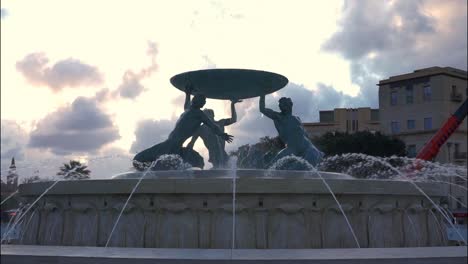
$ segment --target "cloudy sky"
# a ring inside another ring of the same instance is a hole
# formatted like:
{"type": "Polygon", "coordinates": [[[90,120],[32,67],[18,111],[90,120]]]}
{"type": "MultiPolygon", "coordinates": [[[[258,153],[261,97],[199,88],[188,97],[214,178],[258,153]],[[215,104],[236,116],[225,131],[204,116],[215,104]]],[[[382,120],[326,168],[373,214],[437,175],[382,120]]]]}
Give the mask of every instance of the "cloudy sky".
{"type": "MultiPolygon", "coordinates": [[[[243,68],[273,71],[288,77],[290,83],[281,92],[267,96],[267,105],[276,109],[278,96],[289,96],[294,102],[294,112],[305,122],[318,121],[318,111],[338,107],[378,107],[377,86],[378,80],[420,68],[435,66],[450,66],[467,70],[467,0],[309,1],[231,0],[167,1],[47,1],[1,0],[1,145],[2,179],[6,174],[9,161],[14,155],[21,176],[30,176],[37,170],[41,176],[54,176],[61,163],[73,158],[88,163],[94,178],[105,178],[119,172],[128,171],[134,153],[165,139],[183,109],[184,94],[170,85],[169,78],[184,71],[214,68],[243,68]]],[[[258,99],[249,99],[237,105],[239,121],[227,129],[235,138],[228,151],[242,144],[255,142],[263,135],[276,135],[272,122],[258,114],[258,99]]],[[[229,118],[229,103],[217,100],[208,100],[206,107],[213,108],[217,118],[229,118]]],[[[197,142],[196,149],[206,156],[201,142],[197,142]]]]}

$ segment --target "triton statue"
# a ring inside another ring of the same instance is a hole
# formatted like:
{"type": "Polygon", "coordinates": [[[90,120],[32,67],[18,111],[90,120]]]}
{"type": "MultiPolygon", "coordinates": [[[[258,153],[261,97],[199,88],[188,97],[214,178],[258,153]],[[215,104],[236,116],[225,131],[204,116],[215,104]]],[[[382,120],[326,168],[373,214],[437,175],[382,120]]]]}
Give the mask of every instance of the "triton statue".
{"type": "Polygon", "coordinates": [[[133,164],[135,168],[140,169],[145,167],[144,163],[149,163],[154,161],[160,156],[164,154],[178,154],[187,162],[193,166],[203,168],[203,159],[200,160],[201,156],[193,150],[182,147],[183,143],[198,131],[202,123],[204,124],[223,140],[228,142],[232,142],[233,136],[226,133],[215,124],[201,109],[206,104],[206,97],[201,94],[196,94],[190,102],[190,95],[193,90],[193,86],[189,83],[185,89],[186,97],[184,107],[185,111],[181,115],[177,121],[174,129],[169,135],[167,140],[161,143],[155,145],[136,154],[133,164]]]}
{"type": "MultiPolygon", "coordinates": [[[[213,168],[226,168],[227,164],[229,158],[225,150],[225,141],[220,137],[215,135],[209,127],[204,123],[192,137],[191,141],[186,147],[192,149],[198,137],[201,137],[203,141],[205,146],[209,152],[209,162],[213,163],[213,168]]],[[[204,109],[203,111],[224,133],[224,127],[234,124],[237,120],[237,116],[235,108],[235,104],[242,101],[240,100],[231,100],[231,118],[225,119],[221,119],[217,121],[214,120],[214,111],[211,109],[204,109]]]]}
{"type": "Polygon", "coordinates": [[[303,158],[308,161],[311,165],[316,166],[321,160],[324,154],[318,150],[310,141],[305,132],[299,117],[292,115],[292,109],[293,103],[291,99],[284,97],[280,98],[279,103],[280,112],[274,111],[265,107],[265,95],[261,95],[259,103],[260,112],[274,121],[274,124],[278,132],[280,139],[285,143],[286,147],[275,156],[271,162],[272,164],[279,159],[286,156],[292,155],[303,158]]]}

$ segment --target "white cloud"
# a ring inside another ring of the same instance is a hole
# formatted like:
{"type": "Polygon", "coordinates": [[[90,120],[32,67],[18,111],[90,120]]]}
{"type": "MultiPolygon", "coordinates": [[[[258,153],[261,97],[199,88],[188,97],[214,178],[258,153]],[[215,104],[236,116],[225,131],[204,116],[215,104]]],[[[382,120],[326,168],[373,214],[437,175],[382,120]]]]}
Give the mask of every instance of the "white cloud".
{"type": "Polygon", "coordinates": [[[112,142],[120,138],[118,130],[114,125],[110,116],[99,107],[98,102],[95,98],[89,98],[79,97],[70,105],[59,109],[39,121],[35,129],[31,132],[29,144],[30,147],[47,149],[58,155],[64,155],[74,153],[95,153],[103,146],[112,142]]]}
{"type": "Polygon", "coordinates": [[[133,99],[140,95],[145,89],[141,82],[143,79],[148,78],[157,70],[158,66],[156,63],[156,56],[158,52],[157,46],[158,45],[154,42],[149,41],[148,46],[147,54],[151,59],[151,65],[142,69],[138,73],[134,73],[132,70],[127,70],[124,74],[122,78],[122,82],[119,86],[116,91],[120,96],[124,98],[133,99]]]}
{"type": "Polygon", "coordinates": [[[16,63],[16,67],[31,84],[36,85],[46,85],[54,91],[58,91],[66,87],[91,86],[100,85],[103,81],[103,77],[96,67],[83,63],[77,59],[69,58],[64,60],[60,60],[51,67],[47,66],[49,60],[44,53],[30,53],[21,60],[16,63]]]}

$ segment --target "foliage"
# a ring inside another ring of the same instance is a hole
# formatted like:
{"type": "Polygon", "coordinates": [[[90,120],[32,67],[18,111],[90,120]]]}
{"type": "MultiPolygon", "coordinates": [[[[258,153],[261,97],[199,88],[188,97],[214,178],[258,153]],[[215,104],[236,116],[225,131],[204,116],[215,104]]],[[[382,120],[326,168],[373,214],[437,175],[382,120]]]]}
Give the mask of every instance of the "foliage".
{"type": "Polygon", "coordinates": [[[69,164],[65,162],[63,166],[59,168],[60,170],[57,174],[57,175],[62,177],[67,180],[77,180],[90,179],[89,174],[90,176],[91,171],[86,168],[88,167],[75,160],[70,160],[69,164]]]}
{"type": "Polygon", "coordinates": [[[271,161],[282,148],[286,147],[279,137],[272,138],[267,136],[260,138],[259,142],[253,145],[247,144],[239,147],[237,151],[230,152],[230,155],[237,156],[237,168],[251,168],[262,169],[267,168],[271,161]]]}
{"type": "Polygon", "coordinates": [[[378,132],[374,133],[367,131],[360,131],[352,134],[339,132],[328,132],[321,136],[312,138],[312,142],[327,156],[339,155],[346,153],[360,153],[368,155],[381,157],[398,156],[402,156],[406,155],[405,145],[403,141],[395,137],[385,135],[378,132]]]}
{"type": "Polygon", "coordinates": [[[35,175],[34,176],[26,177],[21,180],[21,184],[26,184],[36,182],[43,181],[39,176],[35,175]]]}

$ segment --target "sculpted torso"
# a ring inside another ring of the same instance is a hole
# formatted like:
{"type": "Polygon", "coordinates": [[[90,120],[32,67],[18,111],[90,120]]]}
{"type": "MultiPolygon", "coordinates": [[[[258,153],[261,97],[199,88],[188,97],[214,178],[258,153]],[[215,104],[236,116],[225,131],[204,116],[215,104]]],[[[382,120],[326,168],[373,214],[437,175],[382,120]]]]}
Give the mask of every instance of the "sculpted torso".
{"type": "Polygon", "coordinates": [[[200,126],[202,122],[203,118],[202,119],[203,112],[199,109],[187,109],[179,118],[176,123],[174,130],[170,134],[168,138],[182,143],[186,140],[193,135],[193,134],[200,126]]]}
{"type": "Polygon", "coordinates": [[[286,115],[280,114],[277,119],[274,119],[274,123],[277,130],[280,138],[288,147],[298,151],[300,151],[308,147],[308,140],[305,136],[305,133],[302,126],[301,122],[298,117],[291,115],[286,115]]]}

